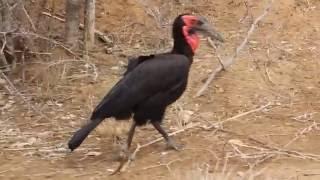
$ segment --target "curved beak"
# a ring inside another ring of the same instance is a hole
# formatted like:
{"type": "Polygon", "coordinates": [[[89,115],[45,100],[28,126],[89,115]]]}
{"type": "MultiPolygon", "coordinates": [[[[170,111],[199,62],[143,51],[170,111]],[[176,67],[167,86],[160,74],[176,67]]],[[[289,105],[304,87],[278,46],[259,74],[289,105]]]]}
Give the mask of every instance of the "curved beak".
{"type": "Polygon", "coordinates": [[[194,29],[199,32],[203,34],[221,42],[224,42],[224,40],[221,34],[212,27],[210,25],[206,19],[204,17],[198,16],[198,21],[197,25],[194,26],[194,29]]]}

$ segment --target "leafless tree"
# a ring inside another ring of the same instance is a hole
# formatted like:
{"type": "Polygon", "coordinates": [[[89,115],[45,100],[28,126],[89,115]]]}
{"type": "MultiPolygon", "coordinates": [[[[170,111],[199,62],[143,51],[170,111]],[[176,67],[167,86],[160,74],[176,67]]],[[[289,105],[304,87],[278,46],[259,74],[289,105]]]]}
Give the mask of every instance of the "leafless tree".
{"type": "Polygon", "coordinates": [[[65,35],[66,43],[71,44],[75,47],[77,46],[77,40],[79,33],[80,16],[81,0],[67,0],[66,3],[66,18],[65,31],[65,35]]]}
{"type": "Polygon", "coordinates": [[[9,2],[6,0],[0,0],[1,14],[1,31],[6,32],[11,30],[11,22],[13,21],[12,14],[9,7],[9,2]]]}
{"type": "Polygon", "coordinates": [[[5,66],[9,71],[9,66],[8,66],[10,62],[7,61],[9,61],[16,62],[12,53],[13,53],[13,47],[12,38],[8,38],[7,33],[13,30],[13,19],[12,12],[10,9],[10,4],[8,0],[0,0],[1,14],[1,22],[0,29],[2,33],[0,39],[0,46],[1,44],[0,53],[0,57],[2,65],[5,66]]]}
{"type": "Polygon", "coordinates": [[[95,25],[95,0],[86,0],[85,3],[85,16],[84,27],[85,25],[84,32],[84,36],[85,50],[87,50],[93,46],[94,44],[95,25]]]}

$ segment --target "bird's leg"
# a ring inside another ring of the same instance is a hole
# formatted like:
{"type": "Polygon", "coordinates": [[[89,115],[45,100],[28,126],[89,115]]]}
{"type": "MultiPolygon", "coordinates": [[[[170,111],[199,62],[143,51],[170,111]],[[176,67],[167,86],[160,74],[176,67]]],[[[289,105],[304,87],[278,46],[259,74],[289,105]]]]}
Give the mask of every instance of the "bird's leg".
{"type": "Polygon", "coordinates": [[[166,140],[168,148],[171,148],[178,151],[182,148],[182,146],[175,143],[173,139],[170,137],[169,136],[163,128],[160,123],[161,122],[155,121],[151,121],[151,122],[154,127],[163,137],[166,140]]]}
{"type": "Polygon", "coordinates": [[[129,131],[128,134],[128,136],[126,144],[123,146],[122,151],[126,153],[127,155],[129,152],[129,151],[132,141],[135,130],[137,125],[135,121],[133,121],[129,131]]]}
{"type": "Polygon", "coordinates": [[[124,146],[120,155],[120,157],[123,156],[121,157],[125,156],[123,157],[128,157],[129,153],[129,151],[133,138],[135,131],[136,126],[136,122],[134,120],[133,122],[130,129],[128,133],[128,136],[126,144],[124,146]],[[123,155],[121,154],[124,153],[123,155]]]}
{"type": "Polygon", "coordinates": [[[112,173],[109,175],[113,175],[121,171],[121,170],[125,164],[126,162],[130,157],[129,149],[131,145],[133,138],[136,126],[136,122],[134,120],[128,133],[128,135],[127,142],[121,150],[120,153],[120,164],[116,170],[112,173]]]}
{"type": "Polygon", "coordinates": [[[127,145],[127,146],[128,151],[130,147],[132,142],[135,131],[136,126],[136,122],[134,120],[133,122],[130,129],[128,134],[127,145]]]}

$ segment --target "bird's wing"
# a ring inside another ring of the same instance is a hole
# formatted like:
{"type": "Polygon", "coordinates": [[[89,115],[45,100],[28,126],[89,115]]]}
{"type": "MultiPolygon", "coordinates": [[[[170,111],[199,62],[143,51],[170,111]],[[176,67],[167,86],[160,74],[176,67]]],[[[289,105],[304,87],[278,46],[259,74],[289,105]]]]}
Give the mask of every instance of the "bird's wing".
{"type": "Polygon", "coordinates": [[[91,119],[111,117],[131,110],[135,106],[140,103],[152,96],[160,92],[165,91],[169,89],[176,84],[185,79],[188,75],[190,64],[189,60],[185,56],[181,55],[164,55],[162,56],[157,56],[153,58],[146,61],[135,68],[128,74],[121,79],[109,92],[103,99],[95,109],[92,115],[91,119]]]}
{"type": "Polygon", "coordinates": [[[134,58],[130,58],[128,59],[128,63],[127,68],[124,74],[124,76],[126,75],[134,69],[139,65],[145,61],[151,59],[155,57],[155,55],[150,55],[146,56],[141,56],[134,58]]]}

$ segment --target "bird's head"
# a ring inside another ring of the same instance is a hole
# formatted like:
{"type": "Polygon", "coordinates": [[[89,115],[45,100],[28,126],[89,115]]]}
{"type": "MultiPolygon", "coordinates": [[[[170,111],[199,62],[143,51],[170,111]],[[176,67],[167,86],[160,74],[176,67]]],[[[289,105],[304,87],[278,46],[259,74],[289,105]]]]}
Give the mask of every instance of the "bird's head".
{"type": "Polygon", "coordinates": [[[204,17],[192,15],[190,14],[181,14],[174,20],[173,27],[173,37],[174,39],[178,39],[181,32],[183,37],[187,43],[191,48],[193,52],[193,54],[199,45],[199,37],[197,33],[200,33],[206,36],[210,37],[214,40],[219,40],[217,41],[223,42],[224,40],[220,33],[215,30],[204,17]]]}

